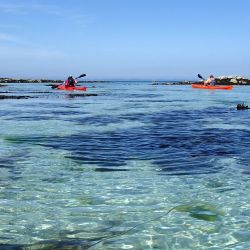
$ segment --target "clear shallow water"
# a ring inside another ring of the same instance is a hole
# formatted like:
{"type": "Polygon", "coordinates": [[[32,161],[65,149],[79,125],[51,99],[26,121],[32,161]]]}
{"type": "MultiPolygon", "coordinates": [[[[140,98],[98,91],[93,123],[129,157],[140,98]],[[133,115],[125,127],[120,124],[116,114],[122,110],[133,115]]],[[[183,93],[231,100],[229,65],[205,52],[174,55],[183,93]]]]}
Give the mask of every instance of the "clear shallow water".
{"type": "Polygon", "coordinates": [[[154,86],[147,82],[116,82],[110,83],[90,85],[88,92],[99,96],[73,97],[63,91],[52,90],[48,86],[36,84],[19,85],[15,84],[0,89],[2,95],[24,95],[37,98],[11,100],[13,99],[0,100],[1,130],[0,141],[0,248],[17,249],[250,249],[250,243],[250,178],[249,162],[250,150],[250,129],[249,125],[250,111],[236,111],[236,105],[244,101],[248,105],[250,87],[237,87],[232,91],[218,91],[194,90],[189,86],[154,86]]]}

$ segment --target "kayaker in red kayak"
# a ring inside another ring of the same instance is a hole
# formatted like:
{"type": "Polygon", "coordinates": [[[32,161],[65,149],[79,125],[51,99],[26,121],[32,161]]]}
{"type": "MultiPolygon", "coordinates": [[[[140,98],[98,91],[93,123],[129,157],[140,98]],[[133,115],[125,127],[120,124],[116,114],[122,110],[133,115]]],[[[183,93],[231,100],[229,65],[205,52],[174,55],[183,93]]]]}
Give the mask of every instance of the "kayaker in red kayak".
{"type": "Polygon", "coordinates": [[[73,77],[71,74],[65,82],[64,81],[65,87],[75,87],[77,83],[77,80],[73,78],[73,77]]]}
{"type": "Polygon", "coordinates": [[[204,85],[208,86],[207,85],[215,86],[216,85],[216,81],[214,76],[212,75],[210,75],[208,79],[205,81],[204,80],[204,85]]]}

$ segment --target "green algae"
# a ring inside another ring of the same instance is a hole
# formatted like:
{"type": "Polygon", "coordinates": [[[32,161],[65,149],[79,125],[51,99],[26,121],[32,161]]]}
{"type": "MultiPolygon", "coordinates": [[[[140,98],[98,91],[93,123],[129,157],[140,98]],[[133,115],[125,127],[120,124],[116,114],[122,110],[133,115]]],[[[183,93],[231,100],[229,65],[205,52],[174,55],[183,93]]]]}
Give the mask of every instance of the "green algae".
{"type": "Polygon", "coordinates": [[[205,186],[209,188],[220,188],[224,186],[224,183],[220,180],[210,180],[205,186]]]}
{"type": "Polygon", "coordinates": [[[225,215],[224,214],[224,213],[216,208],[216,206],[209,204],[198,204],[194,205],[190,204],[192,205],[181,205],[176,207],[175,210],[178,212],[185,212],[189,213],[190,216],[197,219],[208,221],[216,221],[220,220],[220,217],[225,215]]]}

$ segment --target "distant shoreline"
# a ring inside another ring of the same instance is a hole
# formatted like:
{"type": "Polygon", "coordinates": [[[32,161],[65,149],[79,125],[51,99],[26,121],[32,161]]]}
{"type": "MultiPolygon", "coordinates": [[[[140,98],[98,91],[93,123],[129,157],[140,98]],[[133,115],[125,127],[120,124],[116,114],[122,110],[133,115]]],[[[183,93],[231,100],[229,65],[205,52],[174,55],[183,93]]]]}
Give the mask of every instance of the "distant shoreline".
{"type": "MultiPolygon", "coordinates": [[[[144,80],[146,81],[138,80],[86,80],[82,81],[79,81],[79,83],[99,83],[120,82],[151,82],[152,85],[190,85],[194,83],[202,83],[202,81],[163,81],[165,80],[160,81],[156,81],[144,80]]],[[[223,76],[216,78],[217,85],[250,85],[250,79],[239,76],[223,76]]],[[[26,79],[6,78],[0,78],[0,83],[30,83],[52,83],[50,84],[57,83],[62,83],[65,81],[61,80],[41,79],[26,79]]]]}
{"type": "MultiPolygon", "coordinates": [[[[8,78],[0,78],[0,83],[62,83],[65,81],[61,80],[57,80],[45,79],[24,79],[8,78]]],[[[98,80],[88,80],[84,81],[79,81],[77,82],[82,83],[89,82],[87,83],[104,82],[112,82],[114,81],[98,80]]]]}

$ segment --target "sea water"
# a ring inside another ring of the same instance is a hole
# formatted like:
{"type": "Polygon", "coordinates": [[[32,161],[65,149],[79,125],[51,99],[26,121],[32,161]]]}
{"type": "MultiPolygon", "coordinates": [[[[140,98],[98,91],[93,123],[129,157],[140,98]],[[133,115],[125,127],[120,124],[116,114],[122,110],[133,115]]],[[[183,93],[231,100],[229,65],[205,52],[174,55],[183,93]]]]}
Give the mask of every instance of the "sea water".
{"type": "Polygon", "coordinates": [[[183,249],[250,249],[250,171],[249,167],[250,159],[250,111],[236,111],[236,104],[249,101],[250,86],[236,87],[231,91],[216,90],[216,91],[193,89],[189,86],[176,86],[153,85],[149,82],[110,82],[108,83],[87,83],[87,94],[96,94],[92,96],[84,96],[85,92],[69,92],[54,90],[43,84],[11,84],[0,89],[2,96],[26,96],[28,99],[0,99],[0,249],[183,249]]]}

